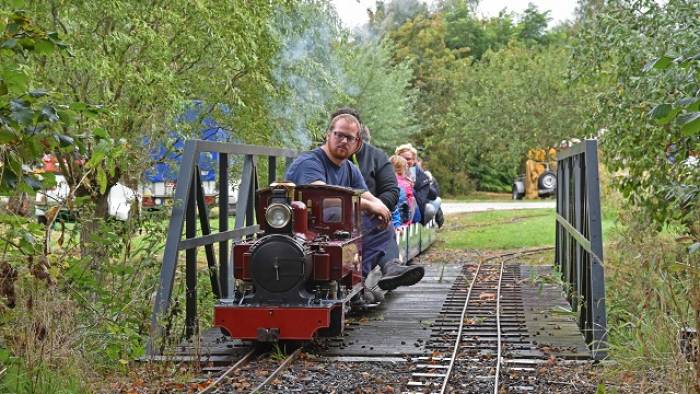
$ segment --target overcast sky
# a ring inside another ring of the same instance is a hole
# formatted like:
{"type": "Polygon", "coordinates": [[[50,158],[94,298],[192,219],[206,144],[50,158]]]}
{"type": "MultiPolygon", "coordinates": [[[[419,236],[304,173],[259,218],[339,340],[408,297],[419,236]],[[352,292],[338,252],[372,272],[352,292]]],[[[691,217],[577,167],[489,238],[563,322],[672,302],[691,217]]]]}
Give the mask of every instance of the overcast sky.
{"type": "MultiPolygon", "coordinates": [[[[519,13],[526,9],[529,3],[535,4],[541,11],[550,9],[552,20],[549,25],[555,25],[563,21],[573,19],[574,11],[577,3],[576,0],[481,0],[477,13],[485,17],[495,16],[504,8],[519,13]]],[[[349,28],[353,28],[361,25],[367,22],[368,18],[366,12],[367,8],[375,9],[376,0],[332,0],[345,26],[349,28]]],[[[427,0],[426,3],[432,3],[432,0],[427,0]]]]}

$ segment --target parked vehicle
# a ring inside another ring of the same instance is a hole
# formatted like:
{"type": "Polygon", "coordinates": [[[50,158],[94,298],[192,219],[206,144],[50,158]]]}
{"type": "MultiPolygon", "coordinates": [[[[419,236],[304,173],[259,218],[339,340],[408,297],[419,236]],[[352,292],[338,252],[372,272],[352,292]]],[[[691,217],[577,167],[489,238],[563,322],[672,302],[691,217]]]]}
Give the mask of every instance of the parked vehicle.
{"type": "MultiPolygon", "coordinates": [[[[62,220],[67,221],[75,220],[76,214],[65,206],[65,202],[70,193],[70,189],[64,175],[56,174],[56,186],[51,189],[39,191],[36,195],[35,206],[35,215],[40,223],[47,223],[47,212],[53,207],[59,207],[58,217],[62,220]]],[[[129,219],[131,211],[131,206],[138,197],[134,190],[120,183],[118,183],[110,188],[108,196],[108,214],[113,217],[119,220],[125,221],[129,219]]]]}
{"type": "MultiPolygon", "coordinates": [[[[142,197],[142,206],[147,209],[156,209],[171,204],[175,191],[177,176],[177,170],[180,166],[182,158],[180,153],[184,147],[184,138],[176,132],[171,132],[170,137],[175,141],[167,146],[163,143],[156,144],[150,151],[150,158],[156,163],[144,173],[143,179],[139,186],[139,193],[142,197]]],[[[216,180],[217,176],[218,153],[202,153],[198,159],[198,163],[206,204],[213,205],[217,202],[219,193],[216,180]]],[[[230,133],[221,127],[211,117],[205,117],[201,122],[202,129],[200,133],[200,138],[207,141],[226,142],[230,141],[230,133]]],[[[202,108],[202,102],[196,102],[182,116],[183,121],[192,123],[198,121],[202,108]]],[[[232,181],[229,187],[229,205],[233,207],[237,201],[239,181],[232,181]]]]}
{"type": "Polygon", "coordinates": [[[523,165],[524,173],[520,175],[513,181],[512,188],[512,196],[513,200],[519,200],[526,196],[529,199],[543,198],[553,196],[556,192],[557,183],[556,168],[557,164],[556,157],[557,152],[555,148],[547,149],[530,149],[528,152],[528,158],[523,165]]]}

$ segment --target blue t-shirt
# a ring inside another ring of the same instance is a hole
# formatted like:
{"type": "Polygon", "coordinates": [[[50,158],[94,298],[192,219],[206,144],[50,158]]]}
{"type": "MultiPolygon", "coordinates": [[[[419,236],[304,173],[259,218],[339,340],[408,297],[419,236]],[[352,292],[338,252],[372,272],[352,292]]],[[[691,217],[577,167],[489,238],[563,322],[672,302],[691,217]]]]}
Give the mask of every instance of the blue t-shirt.
{"type": "Polygon", "coordinates": [[[337,165],[330,160],[320,147],[310,151],[306,152],[297,157],[288,169],[285,176],[286,179],[298,185],[303,185],[310,184],[316,181],[320,181],[329,185],[349,187],[355,189],[368,190],[361,173],[357,166],[356,166],[348,160],[343,161],[340,166],[337,165]]]}

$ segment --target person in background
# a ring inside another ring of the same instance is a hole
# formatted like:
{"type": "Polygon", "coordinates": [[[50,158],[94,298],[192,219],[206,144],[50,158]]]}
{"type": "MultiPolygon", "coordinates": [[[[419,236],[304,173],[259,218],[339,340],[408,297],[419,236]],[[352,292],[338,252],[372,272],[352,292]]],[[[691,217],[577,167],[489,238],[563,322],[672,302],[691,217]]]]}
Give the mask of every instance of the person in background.
{"type": "Polygon", "coordinates": [[[406,160],[402,156],[394,155],[389,159],[393,164],[399,186],[401,190],[405,193],[406,197],[405,213],[401,215],[402,217],[401,224],[410,224],[416,209],[416,203],[413,190],[413,182],[408,177],[408,165],[406,160]]]}
{"type": "Polygon", "coordinates": [[[399,229],[403,225],[410,224],[410,220],[408,203],[405,191],[400,188],[399,201],[396,208],[392,213],[392,224],[395,229],[399,229]]]}
{"type": "Polygon", "coordinates": [[[417,203],[417,213],[413,220],[425,224],[431,221],[434,217],[440,207],[440,201],[435,189],[430,187],[431,183],[430,179],[418,164],[417,151],[411,144],[405,144],[396,148],[395,154],[405,158],[408,164],[410,173],[414,181],[413,189],[415,198],[417,203]]]}
{"type": "Polygon", "coordinates": [[[431,182],[431,193],[438,197],[433,200],[429,202],[435,209],[435,221],[437,225],[441,228],[444,223],[444,216],[443,212],[441,208],[441,202],[439,185],[436,179],[433,177],[431,172],[427,170],[424,171],[429,178],[431,182]]]}

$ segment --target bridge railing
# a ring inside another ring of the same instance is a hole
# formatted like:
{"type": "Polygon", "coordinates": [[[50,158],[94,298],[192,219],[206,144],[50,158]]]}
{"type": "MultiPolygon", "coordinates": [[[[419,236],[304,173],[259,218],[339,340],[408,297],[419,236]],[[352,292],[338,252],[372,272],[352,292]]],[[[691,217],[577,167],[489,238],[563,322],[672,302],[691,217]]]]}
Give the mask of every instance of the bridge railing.
{"type": "Polygon", "coordinates": [[[254,234],[259,230],[255,220],[255,193],[258,188],[256,157],[261,156],[268,158],[268,184],[276,180],[278,158],[285,158],[285,169],[300,152],[294,150],[242,144],[224,143],[200,140],[189,140],[185,145],[178,175],[164,253],[159,286],[157,291],[151,319],[151,334],[147,349],[150,356],[161,352],[162,345],[158,345],[166,329],[161,324],[170,310],[179,252],[185,249],[185,334],[188,338],[197,332],[197,248],[204,246],[212,292],[218,298],[230,298],[233,290],[232,265],[229,241],[236,241],[254,234]],[[219,191],[218,206],[218,232],[212,232],[198,165],[199,154],[218,152],[218,173],[217,186],[219,191]],[[243,156],[243,166],[237,201],[234,229],[229,231],[229,191],[230,157],[234,155],[243,156]],[[213,246],[218,243],[218,266],[213,246]],[[197,222],[199,218],[201,236],[197,236],[197,222]],[[182,237],[184,225],[185,238],[182,237]]]}
{"type": "Polygon", "coordinates": [[[573,311],[577,312],[578,324],[596,360],[606,357],[607,343],[607,326],[606,317],[602,230],[599,183],[597,140],[586,140],[558,153],[556,233],[555,264],[559,267],[567,292],[567,297],[573,311]]]}

